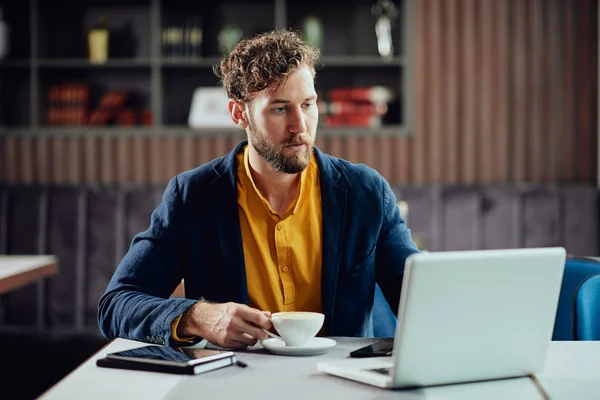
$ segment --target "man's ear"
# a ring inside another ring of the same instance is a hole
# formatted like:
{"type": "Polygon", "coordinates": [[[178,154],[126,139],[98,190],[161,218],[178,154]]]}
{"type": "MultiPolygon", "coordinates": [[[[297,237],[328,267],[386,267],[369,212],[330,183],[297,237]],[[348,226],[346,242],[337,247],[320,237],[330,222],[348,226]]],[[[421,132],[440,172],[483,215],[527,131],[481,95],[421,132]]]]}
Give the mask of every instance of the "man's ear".
{"type": "Polygon", "coordinates": [[[244,129],[248,126],[248,122],[246,117],[246,113],[245,104],[238,102],[234,100],[229,100],[228,106],[229,112],[233,122],[242,129],[244,129]]]}

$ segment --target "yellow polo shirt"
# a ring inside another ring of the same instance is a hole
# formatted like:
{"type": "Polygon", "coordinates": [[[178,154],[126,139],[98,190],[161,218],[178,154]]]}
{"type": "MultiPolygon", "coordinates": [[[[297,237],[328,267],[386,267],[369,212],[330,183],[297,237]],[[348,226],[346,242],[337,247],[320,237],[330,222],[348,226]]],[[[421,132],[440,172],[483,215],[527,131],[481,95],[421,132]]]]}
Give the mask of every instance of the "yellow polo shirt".
{"type": "Polygon", "coordinates": [[[322,255],[321,232],[322,223],[320,186],[317,163],[313,154],[307,168],[302,172],[296,197],[284,215],[278,215],[258,190],[252,178],[248,158],[248,146],[243,153],[238,154],[238,210],[242,237],[250,306],[261,310],[274,312],[285,311],[306,311],[321,312],[321,269],[322,255]]]}
{"type": "MultiPolygon", "coordinates": [[[[275,312],[284,311],[304,311],[321,312],[322,226],[321,197],[318,167],[313,154],[307,168],[302,172],[296,197],[284,215],[278,215],[257,188],[252,178],[248,158],[248,146],[237,155],[237,175],[238,209],[243,245],[249,301],[250,306],[260,310],[275,312]]],[[[175,335],[181,315],[171,323],[173,339],[180,341],[191,341],[191,338],[179,338],[175,335]]]]}

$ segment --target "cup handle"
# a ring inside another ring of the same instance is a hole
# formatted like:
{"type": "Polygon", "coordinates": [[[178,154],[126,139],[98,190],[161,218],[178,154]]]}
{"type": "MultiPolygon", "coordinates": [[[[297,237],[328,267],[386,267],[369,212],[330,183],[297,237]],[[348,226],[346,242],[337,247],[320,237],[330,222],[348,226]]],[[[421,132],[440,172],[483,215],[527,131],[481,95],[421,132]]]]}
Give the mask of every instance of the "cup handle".
{"type": "Polygon", "coordinates": [[[283,340],[280,336],[274,334],[263,328],[261,328],[265,333],[271,337],[284,341],[283,340]]]}

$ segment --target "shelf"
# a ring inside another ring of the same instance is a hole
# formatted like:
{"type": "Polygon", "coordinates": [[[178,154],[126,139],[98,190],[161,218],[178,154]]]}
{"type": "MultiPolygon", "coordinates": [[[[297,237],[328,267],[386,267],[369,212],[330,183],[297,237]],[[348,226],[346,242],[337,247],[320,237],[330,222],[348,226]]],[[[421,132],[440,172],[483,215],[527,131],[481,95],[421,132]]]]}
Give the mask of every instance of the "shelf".
{"type": "Polygon", "coordinates": [[[37,138],[48,137],[82,137],[95,136],[100,137],[123,136],[136,136],[134,137],[152,136],[154,132],[153,128],[141,126],[129,127],[121,127],[117,126],[107,127],[90,127],[82,126],[80,127],[42,127],[38,128],[10,127],[4,127],[0,128],[0,137],[33,137],[37,138]]]}
{"type": "Polygon", "coordinates": [[[112,59],[102,64],[91,63],[86,59],[42,59],[38,61],[39,68],[86,68],[101,69],[124,68],[149,68],[152,64],[150,59],[112,59]]]}
{"type": "MultiPolygon", "coordinates": [[[[321,56],[320,63],[326,67],[402,67],[405,63],[404,57],[399,56],[387,59],[377,56],[321,56]]],[[[196,59],[188,59],[184,58],[176,59],[163,58],[160,63],[166,67],[180,67],[184,68],[203,67],[211,67],[220,62],[221,58],[215,56],[196,59]]]]}
{"type": "MultiPolygon", "coordinates": [[[[245,132],[235,129],[192,129],[187,126],[189,110],[195,87],[219,85],[219,80],[211,70],[221,61],[218,36],[222,26],[232,24],[239,26],[246,35],[283,27],[302,29],[304,17],[314,14],[320,17],[325,31],[316,87],[324,98],[328,90],[338,87],[388,86],[398,94],[385,121],[389,123],[410,123],[411,104],[409,95],[411,62],[409,51],[388,59],[378,56],[374,22],[370,10],[372,0],[351,0],[344,8],[326,7],[319,0],[299,3],[288,0],[260,0],[253,3],[229,0],[199,2],[155,0],[93,0],[83,1],[65,0],[59,8],[52,1],[30,0],[18,9],[11,7],[5,18],[15,29],[11,44],[12,53],[0,62],[0,72],[7,78],[3,80],[3,101],[5,105],[1,121],[10,127],[0,127],[0,136],[57,137],[179,136],[206,137],[221,135],[243,137],[245,132]],[[90,102],[107,90],[125,90],[131,94],[131,108],[137,110],[151,110],[156,126],[114,127],[83,126],[45,127],[49,87],[68,83],[87,83],[93,91],[90,102]],[[168,57],[161,43],[165,27],[179,27],[192,16],[201,16],[203,33],[201,52],[205,57],[168,57]],[[86,30],[98,22],[100,18],[106,18],[111,29],[109,58],[105,64],[90,63],[86,55],[87,49],[86,30]]],[[[409,128],[402,126],[386,126],[379,128],[337,127],[318,127],[319,137],[368,136],[397,136],[410,135],[409,128]]],[[[403,29],[405,21],[398,19],[394,27],[399,49],[408,49],[411,38],[403,29]]],[[[400,7],[405,0],[392,0],[400,7]]]]}
{"type": "Polygon", "coordinates": [[[165,67],[179,67],[183,68],[204,67],[211,67],[216,64],[219,63],[221,59],[218,57],[205,57],[203,58],[194,59],[182,58],[163,58],[161,61],[161,65],[165,67]]]}
{"type": "MultiPolygon", "coordinates": [[[[245,132],[237,128],[215,128],[195,129],[183,126],[143,127],[145,126],[127,127],[113,126],[109,127],[82,127],[42,127],[38,128],[10,127],[0,128],[0,137],[108,137],[124,136],[129,137],[181,136],[188,137],[212,137],[216,136],[245,137],[245,132]]],[[[355,127],[319,127],[316,135],[320,137],[379,136],[405,136],[410,134],[404,126],[384,126],[377,128],[355,127]]]]}
{"type": "Polygon", "coordinates": [[[321,64],[325,67],[401,67],[405,65],[405,58],[401,56],[397,56],[389,59],[383,58],[379,56],[322,56],[320,59],[321,64]]]}
{"type": "Polygon", "coordinates": [[[26,60],[7,60],[5,61],[0,61],[0,68],[15,69],[26,69],[30,67],[31,66],[30,61],[26,60]]]}

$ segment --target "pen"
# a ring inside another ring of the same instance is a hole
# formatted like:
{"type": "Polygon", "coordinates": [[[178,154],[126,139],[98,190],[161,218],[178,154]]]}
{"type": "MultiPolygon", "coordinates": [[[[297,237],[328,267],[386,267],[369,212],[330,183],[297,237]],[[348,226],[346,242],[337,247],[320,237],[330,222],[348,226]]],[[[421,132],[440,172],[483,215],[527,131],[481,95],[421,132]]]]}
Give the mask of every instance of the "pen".
{"type": "Polygon", "coordinates": [[[239,366],[243,368],[246,368],[248,366],[245,362],[238,360],[237,359],[236,364],[239,366]]]}

